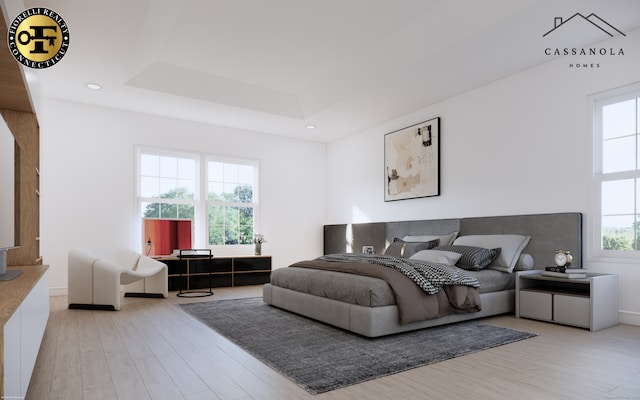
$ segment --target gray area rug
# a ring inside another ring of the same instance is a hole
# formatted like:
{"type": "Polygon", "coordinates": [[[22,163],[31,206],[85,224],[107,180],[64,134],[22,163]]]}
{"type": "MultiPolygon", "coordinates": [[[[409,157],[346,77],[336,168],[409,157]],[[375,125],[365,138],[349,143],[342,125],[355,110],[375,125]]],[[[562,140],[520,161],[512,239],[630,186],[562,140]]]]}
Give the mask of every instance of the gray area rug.
{"type": "Polygon", "coordinates": [[[261,297],[244,299],[201,302],[180,305],[184,310],[312,394],[317,394],[392,374],[532,337],[536,334],[470,321],[377,338],[367,338],[277,308],[264,303],[261,297]]]}

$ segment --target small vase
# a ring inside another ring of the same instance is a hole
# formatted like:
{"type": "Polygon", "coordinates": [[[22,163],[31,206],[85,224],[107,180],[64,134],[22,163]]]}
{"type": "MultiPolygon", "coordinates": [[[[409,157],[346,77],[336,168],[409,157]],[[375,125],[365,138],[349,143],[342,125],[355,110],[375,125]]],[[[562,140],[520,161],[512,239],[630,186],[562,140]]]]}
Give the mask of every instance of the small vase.
{"type": "Polygon", "coordinates": [[[261,255],[261,243],[255,243],[254,246],[254,254],[258,256],[261,255]]]}

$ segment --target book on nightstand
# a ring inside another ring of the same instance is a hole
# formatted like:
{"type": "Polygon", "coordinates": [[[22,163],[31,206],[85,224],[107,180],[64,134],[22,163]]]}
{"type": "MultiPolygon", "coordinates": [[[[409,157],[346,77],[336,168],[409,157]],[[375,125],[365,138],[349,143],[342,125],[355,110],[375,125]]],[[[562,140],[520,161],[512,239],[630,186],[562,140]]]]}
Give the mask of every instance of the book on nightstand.
{"type": "Polygon", "coordinates": [[[579,273],[583,274],[586,273],[586,270],[581,268],[571,268],[555,266],[547,266],[549,267],[545,267],[545,271],[563,273],[573,274],[574,273],[579,273]]]}
{"type": "Polygon", "coordinates": [[[569,272],[571,273],[565,272],[558,272],[546,270],[541,274],[544,276],[556,277],[567,278],[571,279],[574,278],[586,278],[588,273],[584,272],[569,272]]]}

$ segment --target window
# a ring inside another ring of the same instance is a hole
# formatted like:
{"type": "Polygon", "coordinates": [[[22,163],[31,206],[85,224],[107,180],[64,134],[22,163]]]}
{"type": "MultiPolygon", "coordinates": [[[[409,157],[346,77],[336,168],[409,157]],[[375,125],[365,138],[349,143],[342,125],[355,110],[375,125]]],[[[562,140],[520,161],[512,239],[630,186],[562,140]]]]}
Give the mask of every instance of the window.
{"type": "Polygon", "coordinates": [[[213,247],[251,244],[259,211],[257,198],[258,192],[258,162],[253,160],[231,159],[205,155],[167,151],[155,149],[138,148],[138,202],[142,218],[180,219],[188,219],[193,221],[195,226],[194,247],[213,247]]]}
{"type": "Polygon", "coordinates": [[[256,175],[257,165],[235,162],[224,162],[210,159],[207,163],[207,184],[208,234],[209,245],[251,244],[253,239],[255,209],[257,205],[253,198],[256,194],[256,175]]]}
{"type": "Polygon", "coordinates": [[[144,218],[194,219],[197,195],[198,169],[198,161],[196,157],[184,155],[166,154],[146,151],[140,154],[139,161],[139,198],[141,202],[142,216],[144,218]]]}
{"type": "Polygon", "coordinates": [[[596,221],[594,225],[594,236],[598,242],[596,249],[597,255],[622,256],[640,256],[637,252],[640,248],[640,190],[640,88],[622,93],[595,99],[594,106],[594,130],[595,146],[594,181],[596,214],[596,221]]]}

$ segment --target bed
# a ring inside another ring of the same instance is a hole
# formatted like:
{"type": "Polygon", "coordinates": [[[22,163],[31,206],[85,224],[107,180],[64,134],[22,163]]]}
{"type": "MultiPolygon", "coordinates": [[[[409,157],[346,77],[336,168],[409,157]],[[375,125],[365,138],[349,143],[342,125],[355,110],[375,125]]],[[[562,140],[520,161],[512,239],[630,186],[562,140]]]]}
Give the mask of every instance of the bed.
{"type": "Polygon", "coordinates": [[[270,282],[263,287],[263,298],[266,303],[369,337],[375,337],[467,320],[514,312],[515,305],[514,293],[515,275],[518,270],[542,268],[552,262],[555,249],[568,249],[574,256],[574,265],[582,266],[582,215],[578,213],[543,214],[356,224],[324,225],[324,256],[295,263],[287,267],[274,269],[270,282]],[[375,254],[362,254],[363,246],[372,246],[375,254]]]}

